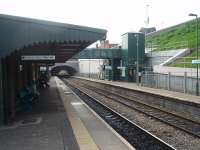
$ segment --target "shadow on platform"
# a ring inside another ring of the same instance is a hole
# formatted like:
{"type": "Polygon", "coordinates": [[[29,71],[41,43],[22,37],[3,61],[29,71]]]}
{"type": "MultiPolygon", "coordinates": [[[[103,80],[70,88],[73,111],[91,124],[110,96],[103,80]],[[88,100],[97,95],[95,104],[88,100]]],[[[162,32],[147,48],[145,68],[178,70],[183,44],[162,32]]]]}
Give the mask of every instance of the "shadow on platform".
{"type": "Polygon", "coordinates": [[[75,150],[79,149],[72,131],[71,126],[69,122],[62,102],[59,96],[54,78],[52,77],[49,82],[50,86],[49,88],[43,89],[40,91],[40,95],[37,103],[33,107],[31,111],[27,112],[19,113],[16,118],[15,122],[12,126],[8,126],[0,127],[0,150],[37,150],[71,150],[71,149],[75,150]]]}

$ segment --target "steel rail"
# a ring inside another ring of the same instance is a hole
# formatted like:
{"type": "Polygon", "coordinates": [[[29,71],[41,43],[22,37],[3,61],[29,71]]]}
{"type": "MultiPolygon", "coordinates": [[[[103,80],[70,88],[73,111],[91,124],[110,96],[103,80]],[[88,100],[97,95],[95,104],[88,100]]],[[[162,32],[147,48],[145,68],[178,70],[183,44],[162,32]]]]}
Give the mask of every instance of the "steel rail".
{"type": "MultiPolygon", "coordinates": [[[[115,119],[111,119],[111,123],[108,122],[108,124],[116,125],[114,124],[117,123],[123,123],[123,126],[125,127],[120,127],[130,131],[124,131],[129,134],[130,134],[131,129],[133,129],[130,127],[134,126],[134,128],[136,128],[141,131],[135,131],[136,129],[134,130],[133,134],[135,132],[143,132],[140,134],[145,134],[145,136],[147,136],[145,140],[144,135],[137,134],[130,138],[124,137],[124,134],[126,133],[122,133],[122,136],[132,145],[138,149],[146,149],[144,150],[153,149],[166,149],[175,150],[175,148],[170,145],[154,135],[141,127],[134,123],[117,112],[111,108],[107,106],[94,97],[90,95],[85,91],[83,90],[81,86],[77,84],[75,85],[66,81],[63,81],[70,87],[71,87],[74,92],[85,101],[88,105],[94,109],[93,103],[97,103],[98,104],[97,108],[98,110],[100,106],[101,107],[105,108],[106,111],[109,111],[109,113],[104,113],[107,115],[105,116],[101,115],[103,114],[99,114],[102,110],[99,112],[96,110],[95,110],[106,122],[109,120],[105,118],[113,118],[115,119]],[[142,143],[133,143],[136,141],[142,141],[142,143]],[[149,141],[150,143],[152,139],[153,143],[149,144],[149,141]],[[87,96],[86,97],[85,99],[83,95],[87,96]],[[88,99],[90,99],[90,102],[88,102],[88,99]],[[138,138],[137,139],[133,140],[134,138],[138,138]],[[112,121],[115,120],[115,122],[112,121]],[[139,139],[139,138],[141,138],[143,139],[139,139]]],[[[119,130],[117,129],[114,127],[115,130],[119,130]]]]}
{"type": "MultiPolygon", "coordinates": [[[[117,93],[112,93],[114,92],[104,90],[87,84],[88,88],[101,95],[103,95],[103,96],[118,102],[119,103],[144,114],[152,117],[161,121],[165,123],[181,130],[199,138],[200,138],[200,124],[197,122],[195,122],[186,118],[174,114],[152,106],[142,102],[140,102],[137,100],[131,99],[125,96],[123,96],[117,93]],[[137,105],[142,105],[140,106],[136,106],[136,107],[132,104],[126,102],[128,101],[137,105]],[[145,107],[145,109],[143,108],[141,107],[145,107]],[[114,99],[113,97],[114,95],[114,99]],[[149,110],[150,109],[152,110],[149,110]],[[156,111],[158,112],[155,112],[156,111]],[[158,114],[159,113],[161,114],[158,114]]],[[[83,85],[86,86],[86,84],[83,85]]]]}

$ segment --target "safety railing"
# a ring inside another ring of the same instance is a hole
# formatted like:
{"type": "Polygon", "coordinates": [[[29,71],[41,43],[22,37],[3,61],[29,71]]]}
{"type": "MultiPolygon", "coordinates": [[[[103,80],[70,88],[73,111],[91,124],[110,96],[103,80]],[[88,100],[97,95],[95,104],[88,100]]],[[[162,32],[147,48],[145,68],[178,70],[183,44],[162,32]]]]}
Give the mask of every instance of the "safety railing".
{"type": "MultiPolygon", "coordinates": [[[[142,74],[141,85],[144,86],[155,88],[158,88],[167,90],[180,92],[192,94],[196,95],[196,88],[197,78],[195,77],[196,73],[190,73],[190,76],[187,75],[189,74],[185,72],[184,75],[174,75],[175,73],[162,74],[158,73],[148,72],[146,72],[142,74]]],[[[200,94],[200,89],[199,92],[200,94]]],[[[199,83],[200,85],[200,82],[199,83]]]]}

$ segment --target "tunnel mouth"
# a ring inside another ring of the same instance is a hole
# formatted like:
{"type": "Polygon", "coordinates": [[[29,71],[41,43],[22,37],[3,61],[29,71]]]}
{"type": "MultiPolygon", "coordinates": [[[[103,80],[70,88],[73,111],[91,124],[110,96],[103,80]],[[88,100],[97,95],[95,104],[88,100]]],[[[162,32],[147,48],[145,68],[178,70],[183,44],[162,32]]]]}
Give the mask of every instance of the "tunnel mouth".
{"type": "Polygon", "coordinates": [[[77,72],[73,67],[67,66],[56,66],[58,67],[54,67],[51,71],[51,75],[54,76],[63,77],[67,77],[74,76],[77,72]]]}

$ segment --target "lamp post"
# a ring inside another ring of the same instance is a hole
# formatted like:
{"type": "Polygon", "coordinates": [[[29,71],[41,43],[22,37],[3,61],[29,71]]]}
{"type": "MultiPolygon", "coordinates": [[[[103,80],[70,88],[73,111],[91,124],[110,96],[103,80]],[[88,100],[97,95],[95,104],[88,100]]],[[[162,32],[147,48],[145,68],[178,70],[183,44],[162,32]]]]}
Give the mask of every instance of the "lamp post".
{"type": "MultiPolygon", "coordinates": [[[[198,61],[198,15],[196,14],[190,13],[189,16],[193,16],[196,17],[196,48],[197,56],[196,57],[198,61]]],[[[195,65],[197,65],[196,68],[197,72],[196,77],[196,95],[199,96],[199,88],[198,75],[198,64],[195,65]]]]}
{"type": "Polygon", "coordinates": [[[139,85],[139,44],[138,46],[139,42],[138,44],[139,38],[139,34],[135,34],[136,40],[136,45],[137,47],[136,46],[137,50],[136,63],[137,61],[136,66],[136,75],[137,73],[136,80],[138,87],[139,85]]]}

